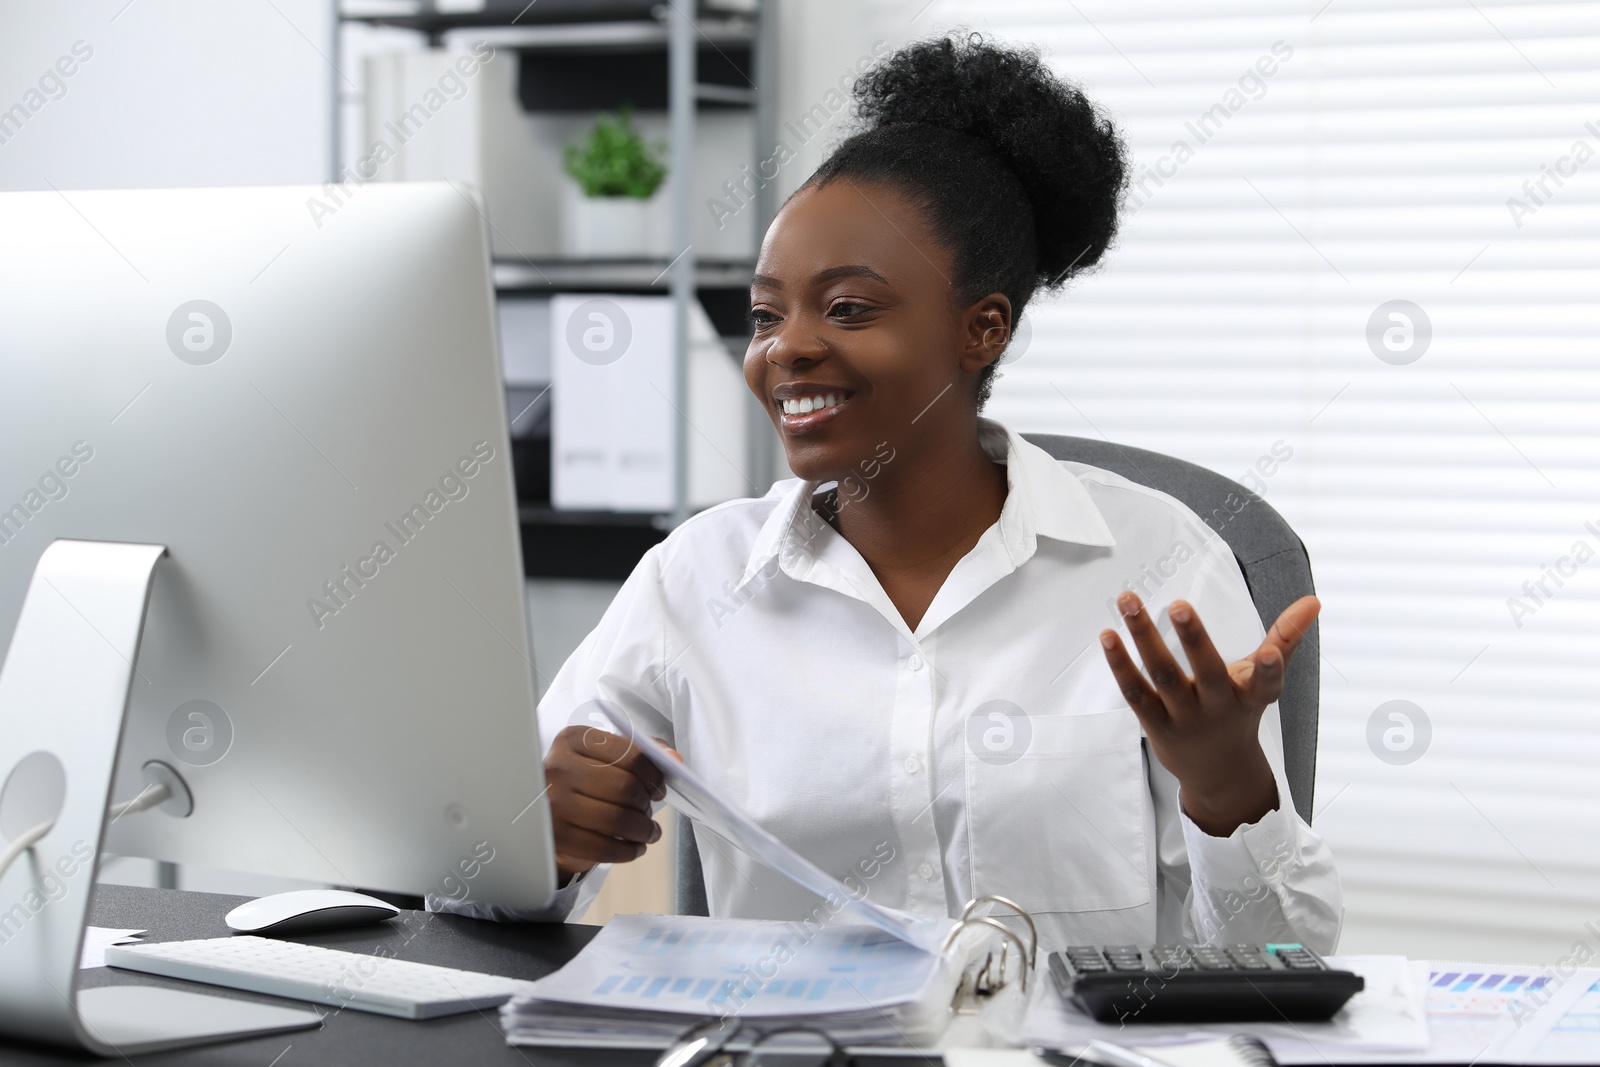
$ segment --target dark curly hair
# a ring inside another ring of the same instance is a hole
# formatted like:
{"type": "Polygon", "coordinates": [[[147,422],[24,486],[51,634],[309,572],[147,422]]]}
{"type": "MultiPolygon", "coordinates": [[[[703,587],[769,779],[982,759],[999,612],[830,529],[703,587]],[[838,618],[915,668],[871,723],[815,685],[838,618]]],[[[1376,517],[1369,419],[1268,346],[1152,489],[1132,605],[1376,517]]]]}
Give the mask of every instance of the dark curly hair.
{"type": "MultiPolygon", "coordinates": [[[[840,144],[805,184],[820,185],[845,178],[881,182],[899,189],[925,212],[933,232],[953,255],[957,296],[965,304],[997,290],[1011,300],[1013,331],[1030,298],[1041,288],[1051,292],[1098,262],[1114,238],[1129,168],[1126,149],[1112,122],[1078,88],[1056,77],[1035,50],[998,46],[977,33],[915,42],[885,57],[854,83],[855,110],[864,128],[840,144]]],[[[977,399],[980,409],[990,394],[998,364],[991,364],[980,377],[977,399]]]]}

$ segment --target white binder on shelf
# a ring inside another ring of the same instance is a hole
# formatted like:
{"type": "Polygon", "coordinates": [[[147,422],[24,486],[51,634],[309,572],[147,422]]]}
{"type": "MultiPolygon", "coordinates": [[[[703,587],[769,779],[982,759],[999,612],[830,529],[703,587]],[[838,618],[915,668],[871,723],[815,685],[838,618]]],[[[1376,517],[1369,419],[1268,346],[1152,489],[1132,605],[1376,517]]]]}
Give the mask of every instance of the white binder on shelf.
{"type": "Polygon", "coordinates": [[[688,407],[678,411],[672,302],[669,297],[590,293],[554,295],[550,305],[552,436],[552,503],[557,509],[668,512],[674,507],[677,421],[688,420],[689,505],[697,508],[753,493],[745,472],[745,422],[751,406],[738,366],[697,301],[691,302],[688,407]]]}

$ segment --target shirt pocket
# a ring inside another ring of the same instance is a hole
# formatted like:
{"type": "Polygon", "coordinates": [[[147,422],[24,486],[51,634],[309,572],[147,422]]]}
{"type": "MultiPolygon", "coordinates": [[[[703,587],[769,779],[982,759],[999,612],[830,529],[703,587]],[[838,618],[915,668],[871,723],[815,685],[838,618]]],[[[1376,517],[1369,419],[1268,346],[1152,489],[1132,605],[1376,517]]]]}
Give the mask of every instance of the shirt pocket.
{"type": "Polygon", "coordinates": [[[1146,860],[1149,797],[1137,717],[1125,709],[1101,713],[1027,717],[1028,740],[1000,757],[970,745],[965,759],[974,895],[997,894],[1011,898],[1030,912],[1088,911],[1137,907],[1152,899],[1146,860]]]}

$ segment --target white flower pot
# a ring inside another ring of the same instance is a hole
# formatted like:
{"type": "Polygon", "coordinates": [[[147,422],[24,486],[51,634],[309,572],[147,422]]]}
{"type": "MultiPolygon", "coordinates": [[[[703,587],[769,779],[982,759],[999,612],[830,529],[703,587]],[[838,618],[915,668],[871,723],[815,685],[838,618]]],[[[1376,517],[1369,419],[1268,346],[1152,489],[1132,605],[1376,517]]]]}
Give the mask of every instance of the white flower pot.
{"type": "Polygon", "coordinates": [[[567,254],[582,258],[644,258],[649,255],[650,243],[648,230],[650,201],[632,197],[578,197],[568,217],[567,236],[567,254]]]}

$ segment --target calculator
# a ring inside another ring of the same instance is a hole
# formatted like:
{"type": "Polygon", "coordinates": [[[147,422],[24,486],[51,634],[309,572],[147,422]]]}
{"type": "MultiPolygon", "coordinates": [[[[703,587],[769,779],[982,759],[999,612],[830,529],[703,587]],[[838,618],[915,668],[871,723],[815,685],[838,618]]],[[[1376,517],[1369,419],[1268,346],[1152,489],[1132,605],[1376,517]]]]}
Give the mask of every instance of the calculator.
{"type": "Polygon", "coordinates": [[[1364,978],[1349,971],[1331,969],[1317,954],[1299,944],[1204,946],[1180,944],[1141,949],[1136,946],[1072,946],[1048,956],[1050,974],[1061,995],[1101,1022],[1320,1021],[1329,1019],[1354,995],[1364,988],[1364,978]]]}

